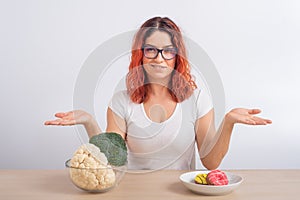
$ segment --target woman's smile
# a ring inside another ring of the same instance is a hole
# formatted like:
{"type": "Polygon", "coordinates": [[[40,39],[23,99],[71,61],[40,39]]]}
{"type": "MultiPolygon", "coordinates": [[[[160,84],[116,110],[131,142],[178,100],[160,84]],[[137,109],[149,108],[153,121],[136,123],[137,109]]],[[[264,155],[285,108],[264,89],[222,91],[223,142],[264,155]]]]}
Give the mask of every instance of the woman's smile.
{"type": "Polygon", "coordinates": [[[165,66],[153,64],[150,64],[151,67],[155,69],[160,69],[158,70],[163,69],[167,69],[167,67],[165,66]]]}
{"type": "MultiPolygon", "coordinates": [[[[143,65],[149,81],[153,82],[154,81],[165,82],[167,85],[170,80],[173,71],[175,66],[175,57],[171,59],[167,60],[163,58],[163,52],[155,52],[158,54],[152,58],[147,58],[145,55],[143,58],[143,65]]],[[[163,31],[154,31],[148,38],[147,37],[145,42],[147,46],[148,46],[152,47],[145,53],[149,53],[151,55],[155,49],[165,49],[170,48],[174,46],[172,43],[171,38],[169,34],[163,31]]]]}

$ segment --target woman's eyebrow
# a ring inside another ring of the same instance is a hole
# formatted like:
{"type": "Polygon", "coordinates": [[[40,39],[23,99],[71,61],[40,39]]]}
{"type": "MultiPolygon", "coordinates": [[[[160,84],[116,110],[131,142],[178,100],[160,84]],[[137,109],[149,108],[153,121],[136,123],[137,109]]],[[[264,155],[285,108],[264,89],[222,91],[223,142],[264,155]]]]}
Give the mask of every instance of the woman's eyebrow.
{"type": "MultiPolygon", "coordinates": [[[[168,44],[170,45],[163,46],[162,48],[174,47],[174,45],[172,44],[168,44]]],[[[157,48],[155,45],[147,44],[144,45],[147,46],[151,46],[157,48]]]]}

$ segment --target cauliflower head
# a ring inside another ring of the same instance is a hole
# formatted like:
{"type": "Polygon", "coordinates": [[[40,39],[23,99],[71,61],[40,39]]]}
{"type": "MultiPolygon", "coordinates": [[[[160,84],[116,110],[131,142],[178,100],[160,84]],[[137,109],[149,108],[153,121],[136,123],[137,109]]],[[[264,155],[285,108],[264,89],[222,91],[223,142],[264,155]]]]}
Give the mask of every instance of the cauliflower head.
{"type": "Polygon", "coordinates": [[[71,167],[70,170],[70,176],[75,185],[83,189],[90,190],[99,190],[108,188],[114,185],[116,180],[116,176],[114,172],[110,167],[107,160],[106,156],[102,153],[98,147],[92,144],[88,143],[81,146],[76,151],[70,162],[71,167]]]}

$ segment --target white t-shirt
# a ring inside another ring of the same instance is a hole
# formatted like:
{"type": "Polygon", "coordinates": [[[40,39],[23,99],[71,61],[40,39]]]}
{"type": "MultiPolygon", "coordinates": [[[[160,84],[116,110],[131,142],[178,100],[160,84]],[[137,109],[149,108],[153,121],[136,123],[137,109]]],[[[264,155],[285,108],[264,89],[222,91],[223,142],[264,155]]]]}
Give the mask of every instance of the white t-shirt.
{"type": "Polygon", "coordinates": [[[151,170],[168,169],[189,170],[195,168],[195,121],[209,112],[213,106],[210,96],[203,90],[196,89],[191,97],[180,103],[177,103],[174,111],[170,117],[165,121],[161,123],[154,122],[149,119],[144,109],[143,103],[139,104],[132,102],[126,90],[115,93],[109,104],[110,109],[120,117],[125,120],[127,129],[128,162],[128,169],[138,170],[145,169],[151,170]]]}

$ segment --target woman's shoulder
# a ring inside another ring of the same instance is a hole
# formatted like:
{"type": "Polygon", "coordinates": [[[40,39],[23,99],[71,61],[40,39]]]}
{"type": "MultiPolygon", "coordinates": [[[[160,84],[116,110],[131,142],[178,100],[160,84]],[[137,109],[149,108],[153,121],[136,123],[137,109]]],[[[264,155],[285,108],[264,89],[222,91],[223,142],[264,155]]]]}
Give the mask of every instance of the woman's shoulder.
{"type": "Polygon", "coordinates": [[[210,96],[210,93],[208,89],[206,88],[196,88],[193,93],[193,94],[197,99],[202,96],[210,96]]]}
{"type": "Polygon", "coordinates": [[[189,100],[197,100],[198,99],[200,94],[204,92],[203,89],[197,87],[195,90],[194,88],[194,90],[190,97],[189,96],[189,100]]]}
{"type": "Polygon", "coordinates": [[[127,91],[128,90],[122,90],[114,92],[113,96],[112,97],[112,101],[124,102],[128,102],[130,101],[130,97],[127,91]]]}
{"type": "Polygon", "coordinates": [[[129,97],[127,90],[118,90],[120,91],[115,91],[113,95],[113,96],[118,97],[125,97],[123,98],[128,97],[129,97]]]}
{"type": "Polygon", "coordinates": [[[199,106],[199,104],[203,104],[204,103],[209,105],[211,104],[210,102],[212,101],[209,90],[205,88],[196,88],[193,92],[191,96],[187,100],[187,102],[194,104],[192,105],[197,104],[195,105],[199,106]]]}

